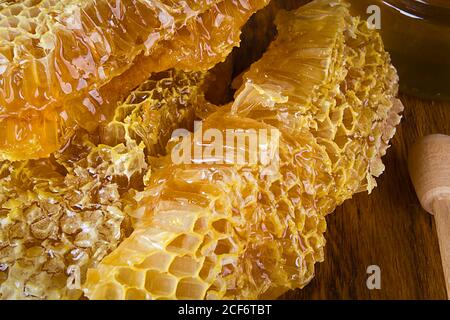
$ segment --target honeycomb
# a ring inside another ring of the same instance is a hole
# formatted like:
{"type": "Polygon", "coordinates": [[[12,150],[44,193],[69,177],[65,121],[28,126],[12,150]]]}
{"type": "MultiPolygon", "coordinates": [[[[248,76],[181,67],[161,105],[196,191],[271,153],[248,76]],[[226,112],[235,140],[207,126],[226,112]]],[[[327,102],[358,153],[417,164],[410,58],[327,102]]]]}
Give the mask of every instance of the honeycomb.
{"type": "Polygon", "coordinates": [[[24,160],[46,157],[68,141],[78,125],[91,132],[97,128],[99,122],[105,122],[113,116],[116,103],[126,98],[130,92],[148,78],[152,72],[159,72],[175,67],[192,71],[207,70],[225,58],[234,46],[239,43],[240,28],[254,12],[265,5],[270,0],[250,0],[242,1],[226,0],[178,1],[166,0],[162,1],[152,0],[125,1],[91,0],[87,1],[71,0],[24,0],[13,2],[0,2],[0,157],[5,160],[24,160]]]}
{"type": "Polygon", "coordinates": [[[133,202],[132,194],[144,189],[146,177],[152,171],[145,158],[164,152],[160,146],[166,144],[167,134],[174,127],[182,127],[194,115],[194,107],[200,103],[204,74],[196,72],[189,73],[171,70],[154,75],[132,92],[128,98],[117,107],[113,121],[93,134],[81,129],[76,131],[69,144],[47,159],[10,162],[4,160],[0,165],[0,299],[77,299],[82,296],[81,285],[84,281],[87,269],[96,265],[122,241],[131,231],[131,222],[124,212],[128,197],[133,202]]]}
{"type": "Polygon", "coordinates": [[[185,72],[173,69],[155,74],[138,87],[121,103],[117,107],[112,121],[100,126],[99,135],[101,143],[113,146],[123,142],[132,141],[138,144],[142,142],[145,146],[146,155],[156,156],[164,154],[167,143],[173,130],[182,127],[191,129],[195,116],[196,107],[208,103],[204,98],[204,89],[207,84],[207,74],[203,72],[185,72]]]}
{"type": "MultiPolygon", "coordinates": [[[[129,209],[130,214],[139,220],[133,233],[96,268],[88,271],[86,287],[86,295],[91,299],[231,299],[273,298],[285,291],[277,286],[294,280],[301,288],[312,278],[314,261],[323,259],[324,232],[326,227],[324,216],[317,215],[314,208],[332,192],[331,163],[322,147],[317,144],[311,134],[306,131],[299,141],[285,134],[280,143],[280,172],[269,179],[261,179],[261,170],[266,169],[259,166],[248,166],[240,167],[210,164],[213,160],[204,159],[204,163],[177,166],[172,164],[170,158],[165,158],[160,169],[155,169],[147,189],[136,197],[141,199],[137,206],[129,209]],[[291,278],[287,277],[287,273],[295,275],[291,278]],[[297,157],[301,152],[305,156],[297,157]]],[[[217,112],[204,122],[205,129],[210,127],[224,131],[233,128],[269,128],[254,120],[217,112]]]]}
{"type": "Polygon", "coordinates": [[[330,157],[334,159],[336,174],[340,176],[339,189],[352,193],[366,189],[370,192],[376,185],[374,178],[380,175],[384,169],[381,158],[385,153],[389,141],[395,133],[395,126],[400,120],[398,114],[402,108],[401,103],[396,97],[398,90],[398,77],[395,69],[391,64],[389,55],[384,51],[382,39],[378,34],[369,30],[365,21],[361,21],[358,17],[351,17],[344,2],[336,1],[340,5],[332,6],[332,1],[314,1],[294,13],[283,11],[276,17],[278,37],[271,45],[261,60],[253,64],[250,69],[243,77],[241,86],[236,95],[236,101],[233,106],[234,113],[262,121],[268,124],[290,132],[308,127],[320,144],[325,146],[330,157]],[[358,177],[366,176],[366,182],[361,185],[358,177]],[[280,58],[285,56],[287,51],[291,57],[280,62],[280,58]]]}
{"type": "Polygon", "coordinates": [[[193,133],[190,149],[200,148],[206,157],[179,164],[173,162],[173,152],[178,150],[175,140],[169,142],[170,155],[158,159],[152,165],[153,171],[145,190],[134,195],[135,202],[125,210],[135,221],[133,233],[96,267],[88,270],[84,291],[89,299],[268,299],[277,297],[289,289],[304,287],[313,278],[315,263],[323,260],[325,216],[356,192],[366,190],[370,192],[375,185],[375,178],[384,170],[381,160],[400,120],[401,104],[396,98],[398,78],[379,36],[356,17],[351,16],[345,3],[338,0],[316,0],[294,11],[280,13],[276,20],[278,35],[262,58],[243,75],[234,103],[219,109],[211,108],[204,116],[203,129],[214,129],[222,133],[234,129],[244,134],[259,130],[277,129],[280,135],[278,144],[271,139],[259,142],[260,147],[270,150],[274,161],[265,165],[257,163],[239,164],[228,160],[226,150],[236,157],[241,154],[250,155],[250,146],[227,145],[222,149],[211,151],[211,143],[196,140],[193,133]]]}

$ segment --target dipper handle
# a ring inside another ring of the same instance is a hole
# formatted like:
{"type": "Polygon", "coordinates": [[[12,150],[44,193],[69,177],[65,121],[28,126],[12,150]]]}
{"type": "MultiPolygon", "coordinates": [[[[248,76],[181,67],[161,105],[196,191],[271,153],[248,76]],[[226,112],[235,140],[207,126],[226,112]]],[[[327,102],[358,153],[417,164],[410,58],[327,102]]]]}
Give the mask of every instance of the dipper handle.
{"type": "Polygon", "coordinates": [[[447,295],[450,300],[450,136],[442,135],[431,135],[417,141],[411,150],[409,157],[409,169],[412,181],[421,204],[426,211],[434,215],[439,243],[447,291],[447,295]]]}
{"type": "Polygon", "coordinates": [[[434,201],[433,208],[435,218],[435,222],[436,226],[440,249],[442,262],[446,284],[448,298],[450,299],[450,198],[446,198],[448,199],[436,200],[434,201]]]}

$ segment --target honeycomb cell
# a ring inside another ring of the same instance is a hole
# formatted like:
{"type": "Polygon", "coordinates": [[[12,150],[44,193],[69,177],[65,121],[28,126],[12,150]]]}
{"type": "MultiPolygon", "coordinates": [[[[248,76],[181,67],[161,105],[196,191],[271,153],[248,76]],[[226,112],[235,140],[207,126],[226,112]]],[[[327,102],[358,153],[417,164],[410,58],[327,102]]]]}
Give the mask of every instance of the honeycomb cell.
{"type": "Polygon", "coordinates": [[[100,290],[101,290],[102,294],[104,300],[123,300],[124,294],[124,289],[122,286],[114,284],[115,283],[110,283],[103,285],[100,290]]]}
{"type": "Polygon", "coordinates": [[[216,266],[216,264],[214,260],[210,258],[206,258],[203,262],[202,267],[199,273],[200,280],[201,279],[205,281],[210,282],[211,282],[211,278],[214,274],[214,269],[216,266]]]}
{"type": "Polygon", "coordinates": [[[145,290],[138,289],[134,288],[131,288],[127,290],[125,298],[127,300],[150,300],[150,297],[145,290]]]}
{"type": "Polygon", "coordinates": [[[189,253],[195,251],[199,246],[201,242],[200,238],[194,235],[186,234],[181,234],[168,244],[167,249],[170,252],[174,252],[180,254],[185,253],[189,253]]]}
{"type": "Polygon", "coordinates": [[[182,300],[198,300],[203,298],[205,294],[207,287],[204,283],[200,280],[196,278],[184,278],[180,280],[177,286],[176,298],[182,300]]]}
{"type": "Polygon", "coordinates": [[[207,232],[209,227],[208,223],[208,219],[205,217],[202,217],[198,218],[194,225],[193,230],[196,234],[197,233],[203,234],[207,232]]]}
{"type": "Polygon", "coordinates": [[[123,285],[130,287],[142,287],[144,283],[145,279],[145,274],[142,272],[135,270],[131,270],[127,268],[123,268],[118,270],[116,276],[116,280],[123,285]]]}
{"type": "Polygon", "coordinates": [[[221,219],[221,220],[214,221],[212,224],[212,227],[219,233],[223,234],[227,234],[229,230],[230,226],[229,222],[225,219],[221,219]]]}
{"type": "Polygon", "coordinates": [[[147,269],[159,271],[167,271],[173,259],[172,255],[169,254],[164,252],[158,252],[146,258],[143,262],[136,266],[140,269],[146,270],[147,269]]]}
{"type": "Polygon", "coordinates": [[[235,252],[235,246],[232,242],[231,240],[226,238],[227,239],[222,239],[218,240],[215,248],[214,253],[215,254],[219,256],[229,254],[235,252]]]}
{"type": "Polygon", "coordinates": [[[177,256],[175,258],[170,266],[169,271],[172,274],[178,277],[189,276],[196,276],[201,266],[201,262],[192,257],[188,256],[177,256]]]}
{"type": "Polygon", "coordinates": [[[173,296],[177,287],[177,278],[168,274],[160,273],[156,271],[150,270],[146,272],[145,289],[149,292],[153,292],[155,297],[162,298],[166,297],[169,298],[173,296]]]}

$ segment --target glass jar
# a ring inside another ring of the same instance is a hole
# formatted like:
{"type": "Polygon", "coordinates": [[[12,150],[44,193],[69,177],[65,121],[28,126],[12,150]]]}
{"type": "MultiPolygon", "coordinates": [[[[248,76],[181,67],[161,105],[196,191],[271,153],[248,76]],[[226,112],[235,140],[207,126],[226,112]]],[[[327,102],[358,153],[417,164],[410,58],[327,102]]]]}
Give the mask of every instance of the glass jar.
{"type": "Polygon", "coordinates": [[[366,18],[372,15],[373,11],[367,12],[370,5],[376,5],[380,8],[381,18],[381,32],[386,48],[391,54],[392,60],[398,71],[400,78],[400,87],[403,92],[421,97],[442,100],[450,100],[450,0],[351,0],[353,11],[366,18]]]}

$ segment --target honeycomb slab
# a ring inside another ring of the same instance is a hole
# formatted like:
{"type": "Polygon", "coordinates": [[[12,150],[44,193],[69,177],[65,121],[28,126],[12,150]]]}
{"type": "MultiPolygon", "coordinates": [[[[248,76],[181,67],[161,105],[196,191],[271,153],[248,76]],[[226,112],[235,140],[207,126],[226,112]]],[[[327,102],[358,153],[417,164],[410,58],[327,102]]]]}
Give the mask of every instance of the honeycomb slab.
{"type": "Polygon", "coordinates": [[[142,190],[152,169],[146,158],[166,152],[164,147],[168,139],[167,134],[174,127],[183,127],[189,122],[202,98],[201,89],[205,74],[195,72],[189,73],[171,70],[152,76],[131,93],[129,97],[117,107],[113,121],[93,134],[79,128],[67,146],[45,159],[10,162],[6,161],[0,162],[0,299],[77,299],[82,296],[81,285],[85,281],[87,269],[94,267],[123,240],[131,233],[133,221],[125,213],[125,206],[134,202],[133,194],[142,190]]]}
{"type": "MultiPolygon", "coordinates": [[[[84,291],[89,299],[252,299],[275,298],[290,289],[305,287],[313,277],[315,264],[323,260],[325,216],[358,191],[371,191],[384,168],[380,159],[384,154],[399,122],[402,105],[396,98],[398,78],[378,34],[367,29],[366,22],[350,15],[347,5],[342,1],[316,0],[294,11],[279,13],[277,20],[278,36],[261,59],[244,74],[234,103],[205,115],[203,126],[223,132],[234,129],[245,133],[250,130],[276,129],[280,134],[278,142],[279,152],[274,154],[277,166],[258,164],[231,164],[220,152],[188,163],[175,164],[171,155],[158,159],[146,189],[135,197],[136,203],[127,208],[127,214],[136,219],[134,232],[97,266],[88,271],[84,291]]],[[[250,149],[226,145],[232,154],[249,153],[250,149]]],[[[275,146],[267,142],[263,146],[270,149],[275,146]]],[[[208,148],[208,143],[199,145],[204,149],[208,148]]]]}
{"type": "Polygon", "coordinates": [[[0,2],[0,160],[23,160],[47,157],[68,141],[78,126],[90,131],[95,130],[100,123],[109,121],[114,114],[114,107],[154,72],[159,72],[175,67],[192,71],[207,70],[226,58],[232,48],[238,44],[241,27],[254,12],[267,4],[269,0],[217,0],[193,1],[151,0],[125,1],[91,0],[87,1],[69,0],[24,0],[12,2],[0,2]]]}

